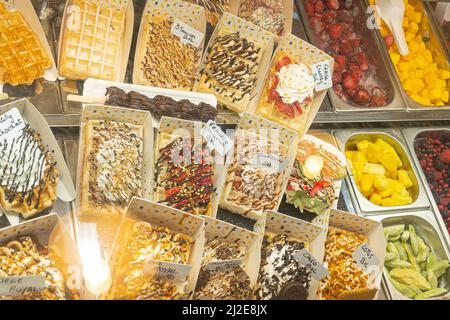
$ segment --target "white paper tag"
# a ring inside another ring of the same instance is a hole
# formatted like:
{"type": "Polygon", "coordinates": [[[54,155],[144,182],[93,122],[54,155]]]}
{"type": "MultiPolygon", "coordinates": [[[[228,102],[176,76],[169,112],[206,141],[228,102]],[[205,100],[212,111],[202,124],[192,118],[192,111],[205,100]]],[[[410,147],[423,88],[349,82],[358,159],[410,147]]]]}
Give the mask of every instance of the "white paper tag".
{"type": "Polygon", "coordinates": [[[149,260],[144,266],[144,272],[150,274],[155,275],[159,279],[169,281],[185,281],[189,274],[191,269],[190,265],[159,261],[149,260]]]}
{"type": "Polygon", "coordinates": [[[302,250],[294,254],[294,258],[298,261],[300,265],[304,265],[308,270],[310,270],[312,277],[318,281],[328,276],[329,274],[328,270],[313,256],[305,249],[302,249],[302,250]]]}
{"type": "Polygon", "coordinates": [[[217,271],[221,271],[235,268],[236,267],[242,267],[244,263],[244,259],[229,259],[231,260],[227,260],[217,261],[211,262],[202,267],[204,268],[203,269],[214,272],[217,271]]]}
{"type": "Polygon", "coordinates": [[[204,34],[192,27],[185,23],[179,19],[175,19],[174,23],[172,25],[171,29],[171,33],[172,33],[178,37],[183,44],[190,44],[195,47],[199,47],[203,39],[204,35],[204,34]]]}
{"type": "Polygon", "coordinates": [[[11,110],[0,116],[0,139],[7,139],[13,137],[25,127],[25,123],[21,116],[20,111],[16,108],[11,109],[11,110]]]}
{"type": "Polygon", "coordinates": [[[332,74],[330,65],[328,61],[322,61],[322,62],[312,65],[312,71],[315,82],[315,90],[318,91],[324,90],[332,87],[332,74]]]}
{"type": "Polygon", "coordinates": [[[352,254],[353,259],[357,262],[358,267],[359,267],[365,271],[369,271],[367,270],[372,266],[378,266],[379,262],[379,260],[375,255],[367,243],[364,243],[355,250],[352,254]]]}
{"type": "Polygon", "coordinates": [[[203,128],[201,129],[200,133],[207,142],[209,147],[218,151],[221,156],[223,156],[228,153],[231,148],[232,148],[233,142],[221,129],[213,120],[209,120],[203,128]]]}
{"type": "Polygon", "coordinates": [[[281,157],[275,154],[272,154],[262,153],[261,152],[257,154],[256,164],[257,166],[277,172],[282,172],[286,166],[287,164],[287,160],[285,157],[281,157]]]}
{"type": "Polygon", "coordinates": [[[41,292],[45,287],[45,276],[10,276],[8,277],[0,277],[0,296],[4,295],[9,296],[19,296],[25,293],[34,293],[41,292]]]}

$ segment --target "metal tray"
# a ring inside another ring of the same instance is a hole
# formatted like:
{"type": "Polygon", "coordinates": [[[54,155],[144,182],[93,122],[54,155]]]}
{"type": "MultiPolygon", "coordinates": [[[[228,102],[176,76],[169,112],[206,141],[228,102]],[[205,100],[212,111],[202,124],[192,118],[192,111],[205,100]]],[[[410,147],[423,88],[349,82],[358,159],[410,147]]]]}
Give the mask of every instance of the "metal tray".
{"type": "MultiPolygon", "coordinates": [[[[447,65],[450,69],[450,54],[443,48],[446,48],[444,41],[439,32],[433,15],[424,4],[423,0],[409,0],[413,5],[422,7],[423,19],[427,19],[430,29],[430,40],[435,51],[438,51],[445,57],[447,65]]],[[[400,90],[408,110],[413,110],[419,112],[426,112],[432,110],[450,110],[450,105],[438,107],[430,106],[426,106],[418,103],[409,97],[409,96],[405,91],[398,76],[397,72],[394,71],[391,79],[395,81],[400,90]]],[[[375,30],[378,39],[382,46],[382,54],[385,60],[387,60],[391,70],[396,70],[389,55],[382,36],[379,30],[375,30]]],[[[366,10],[368,5],[367,0],[363,0],[366,2],[366,10]]]]}
{"type": "Polygon", "coordinates": [[[443,233],[446,237],[450,244],[450,236],[448,232],[444,222],[439,211],[437,202],[435,200],[430,188],[426,177],[421,167],[418,159],[415,153],[415,149],[414,147],[416,139],[419,135],[427,133],[434,133],[443,132],[450,137],[450,128],[440,127],[435,128],[406,128],[402,130],[404,136],[408,147],[412,156],[413,161],[418,169],[417,170],[430,200],[430,202],[433,208],[440,228],[443,233]]]}
{"type": "Polygon", "coordinates": [[[364,197],[358,188],[351,173],[349,175],[347,180],[349,180],[356,198],[354,202],[360,208],[362,215],[372,215],[405,210],[418,210],[431,207],[430,205],[427,194],[417,172],[415,166],[407,149],[401,134],[398,130],[386,129],[380,129],[375,131],[371,129],[363,129],[361,130],[335,131],[334,133],[341,151],[345,152],[348,143],[355,143],[365,138],[378,137],[382,138],[392,146],[393,146],[403,163],[403,167],[414,173],[413,186],[414,193],[413,196],[415,200],[410,205],[383,207],[374,204],[364,197]]]}
{"type": "MultiPolygon", "coordinates": [[[[381,215],[373,217],[373,219],[382,222],[384,227],[399,224],[412,224],[416,230],[418,235],[422,237],[428,246],[430,246],[439,259],[445,259],[450,260],[450,249],[449,244],[443,236],[439,229],[437,222],[433,213],[429,211],[418,211],[416,212],[407,212],[392,214],[381,215]]],[[[409,299],[398,292],[393,286],[386,274],[387,270],[384,268],[384,288],[388,298],[391,299],[409,299]]],[[[450,270],[448,270],[444,276],[447,288],[450,289],[450,270]]],[[[450,299],[450,292],[445,295],[433,299],[450,299]]]]}
{"type": "MultiPolygon", "coordinates": [[[[369,46],[369,52],[373,52],[374,54],[370,56],[372,64],[376,66],[377,74],[382,83],[385,83],[387,87],[389,100],[388,104],[382,107],[362,107],[348,103],[339,98],[332,88],[328,92],[331,102],[337,112],[373,112],[391,110],[406,110],[405,105],[397,85],[392,81],[393,73],[393,69],[389,68],[385,56],[381,54],[381,45],[375,34],[365,27],[367,18],[364,10],[365,6],[360,0],[353,0],[354,7],[360,12],[359,18],[359,24],[362,28],[358,31],[366,40],[365,45],[369,46]]],[[[308,37],[311,43],[316,43],[316,36],[309,26],[309,19],[306,13],[304,5],[304,0],[297,0],[298,9],[300,13],[308,37]]]]}

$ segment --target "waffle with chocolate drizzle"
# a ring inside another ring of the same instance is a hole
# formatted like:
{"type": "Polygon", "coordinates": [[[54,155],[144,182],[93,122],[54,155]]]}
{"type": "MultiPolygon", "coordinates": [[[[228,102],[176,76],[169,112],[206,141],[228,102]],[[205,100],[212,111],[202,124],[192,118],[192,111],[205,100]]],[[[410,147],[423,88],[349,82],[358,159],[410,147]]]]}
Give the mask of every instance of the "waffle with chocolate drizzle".
{"type": "Polygon", "coordinates": [[[59,173],[49,152],[45,150],[42,144],[40,135],[27,124],[16,136],[6,139],[0,140],[0,204],[4,210],[18,212],[26,219],[35,215],[52,206],[57,197],[56,192],[57,184],[59,177],[59,173]]]}
{"type": "Polygon", "coordinates": [[[149,223],[142,221],[137,221],[125,220],[123,224],[123,229],[118,238],[119,245],[113,255],[113,283],[107,298],[112,299],[149,300],[158,300],[165,299],[176,300],[186,298],[180,287],[175,284],[156,279],[153,275],[145,272],[145,264],[150,260],[187,264],[189,260],[190,252],[194,239],[184,234],[174,232],[165,227],[154,226],[149,223]]]}
{"type": "Polygon", "coordinates": [[[239,32],[231,33],[223,33],[219,32],[209,52],[204,69],[202,73],[198,89],[199,92],[211,93],[215,95],[220,103],[239,113],[244,111],[251,98],[256,80],[258,66],[262,56],[262,48],[257,44],[246,39],[239,32]]]}
{"type": "Polygon", "coordinates": [[[113,121],[90,120],[86,124],[84,130],[84,142],[85,146],[82,171],[80,181],[80,213],[123,213],[132,197],[141,197],[142,177],[143,133],[142,126],[113,121]]]}

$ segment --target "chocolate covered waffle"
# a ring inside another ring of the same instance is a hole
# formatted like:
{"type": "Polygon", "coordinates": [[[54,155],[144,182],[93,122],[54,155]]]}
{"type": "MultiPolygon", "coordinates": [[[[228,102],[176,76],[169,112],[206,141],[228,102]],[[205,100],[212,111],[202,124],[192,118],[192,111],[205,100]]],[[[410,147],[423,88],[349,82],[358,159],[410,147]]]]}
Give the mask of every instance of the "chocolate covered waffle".
{"type": "Polygon", "coordinates": [[[80,179],[80,213],[124,213],[132,197],[141,197],[142,179],[143,127],[114,121],[89,120],[84,127],[84,138],[83,145],[85,145],[82,171],[80,179]]]}
{"type": "Polygon", "coordinates": [[[307,250],[307,244],[298,240],[289,238],[285,235],[273,234],[268,233],[264,237],[261,258],[261,262],[255,295],[258,300],[306,300],[308,297],[308,292],[311,282],[311,272],[304,266],[299,264],[294,254],[306,248],[307,250]]]}
{"type": "Polygon", "coordinates": [[[61,27],[64,32],[61,46],[59,72],[61,76],[75,80],[83,80],[90,77],[92,78],[108,80],[116,80],[118,71],[120,67],[120,61],[121,49],[124,36],[125,20],[125,8],[118,8],[97,2],[80,0],[71,0],[71,4],[67,7],[65,20],[66,25],[61,27]]]}
{"type": "Polygon", "coordinates": [[[183,299],[185,296],[180,288],[175,284],[156,279],[152,274],[145,271],[145,264],[151,260],[186,264],[189,260],[190,251],[193,243],[192,238],[186,235],[174,232],[165,227],[157,227],[145,222],[126,221],[124,223],[124,230],[119,238],[120,242],[113,260],[113,284],[108,296],[112,299],[146,300],[177,299],[183,299]]]}
{"type": "Polygon", "coordinates": [[[205,244],[204,250],[202,258],[202,265],[205,265],[211,262],[227,260],[241,259],[245,258],[246,251],[245,247],[235,242],[230,243],[222,240],[223,239],[209,239],[205,244]]]}
{"type": "Polygon", "coordinates": [[[13,136],[0,141],[0,203],[4,210],[18,212],[26,219],[31,217],[49,207],[52,206],[57,197],[56,192],[59,173],[51,156],[44,148],[41,141],[40,135],[28,125],[27,125],[13,136]]]}
{"type": "Polygon", "coordinates": [[[39,292],[26,292],[18,296],[0,296],[0,300],[5,299],[36,300],[63,300],[70,297],[66,295],[65,278],[64,273],[59,269],[56,257],[49,251],[47,247],[42,247],[33,240],[29,235],[10,242],[5,245],[0,247],[0,277],[19,276],[43,276],[45,279],[45,286],[43,290],[39,292]]]}
{"type": "Polygon", "coordinates": [[[220,103],[239,113],[244,112],[251,97],[257,77],[256,76],[259,63],[262,56],[262,48],[257,44],[242,37],[239,32],[231,33],[226,33],[220,30],[208,53],[205,66],[201,76],[198,91],[214,94],[220,103]]]}
{"type": "Polygon", "coordinates": [[[192,90],[197,76],[199,60],[201,54],[201,50],[189,44],[183,44],[177,36],[170,31],[173,23],[173,19],[160,16],[154,16],[148,15],[144,17],[143,42],[141,49],[136,58],[139,67],[137,77],[137,84],[145,85],[163,88],[175,89],[192,90]]]}
{"type": "Polygon", "coordinates": [[[275,156],[281,159],[287,157],[287,147],[275,141],[246,130],[239,130],[236,136],[234,160],[228,171],[226,181],[220,203],[220,207],[235,213],[255,219],[259,218],[265,210],[275,210],[281,193],[281,188],[283,175],[282,171],[274,170],[258,165],[257,158],[259,153],[275,156]]]}
{"type": "Polygon", "coordinates": [[[20,12],[7,10],[4,4],[0,2],[0,83],[8,83],[14,86],[24,84],[31,85],[35,79],[41,78],[44,74],[44,70],[49,68],[53,63],[43,48],[36,35],[31,29],[20,12]]]}
{"type": "Polygon", "coordinates": [[[155,172],[156,190],[155,188],[154,200],[162,204],[184,211],[194,214],[199,214],[212,215],[212,196],[214,192],[214,180],[213,151],[208,147],[206,142],[195,145],[194,139],[183,137],[175,137],[166,133],[162,133],[159,137],[157,146],[158,150],[155,172]]]}

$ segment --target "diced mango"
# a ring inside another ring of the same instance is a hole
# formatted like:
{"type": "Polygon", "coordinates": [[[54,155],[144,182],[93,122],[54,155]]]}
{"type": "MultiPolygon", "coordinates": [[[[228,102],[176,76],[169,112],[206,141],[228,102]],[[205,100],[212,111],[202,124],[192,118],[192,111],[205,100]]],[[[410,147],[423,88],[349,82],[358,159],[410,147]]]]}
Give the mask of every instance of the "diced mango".
{"type": "Polygon", "coordinates": [[[376,190],[383,191],[387,189],[388,185],[388,181],[384,175],[376,175],[374,181],[374,187],[376,190]]]}
{"type": "Polygon", "coordinates": [[[369,199],[371,202],[377,205],[381,205],[382,199],[382,197],[378,194],[376,193],[372,193],[369,199]]]}
{"type": "Polygon", "coordinates": [[[400,54],[395,53],[391,53],[390,56],[395,66],[396,65],[397,65],[400,60],[400,54]]]}
{"type": "Polygon", "coordinates": [[[450,79],[450,71],[446,70],[438,70],[438,73],[437,74],[439,78],[445,80],[450,79]]]}
{"type": "Polygon", "coordinates": [[[403,170],[398,170],[398,177],[399,181],[405,188],[409,188],[413,186],[413,184],[407,172],[408,171],[401,169],[403,170]]]}
{"type": "Polygon", "coordinates": [[[370,143],[368,140],[363,140],[357,143],[357,147],[358,151],[359,151],[365,154],[368,147],[370,143]]]}
{"type": "Polygon", "coordinates": [[[367,164],[366,162],[363,169],[363,173],[367,173],[375,175],[385,175],[385,173],[386,171],[384,166],[380,164],[375,164],[367,162],[367,164]]]}
{"type": "Polygon", "coordinates": [[[352,161],[353,157],[356,152],[357,151],[346,151],[345,154],[346,154],[346,158],[350,161],[352,161]]]}
{"type": "Polygon", "coordinates": [[[359,151],[356,151],[352,159],[354,164],[357,163],[365,164],[367,161],[367,159],[364,153],[359,151]]]}
{"type": "Polygon", "coordinates": [[[370,174],[364,173],[361,179],[361,190],[363,193],[367,193],[373,188],[373,184],[375,176],[372,174],[370,174]]]}
{"type": "Polygon", "coordinates": [[[366,156],[368,161],[372,163],[379,163],[378,159],[378,155],[381,151],[381,148],[377,145],[371,142],[366,150],[366,156]]]}

